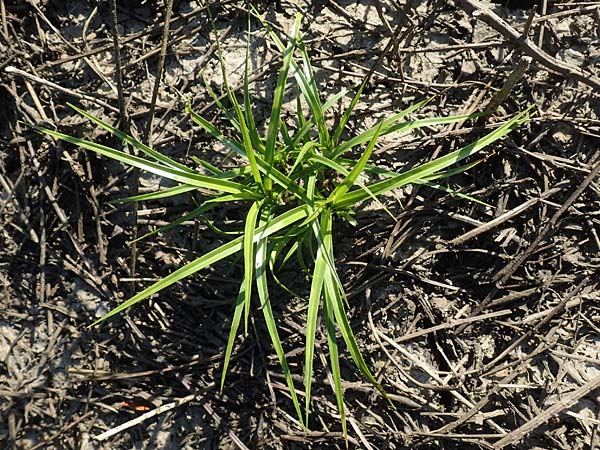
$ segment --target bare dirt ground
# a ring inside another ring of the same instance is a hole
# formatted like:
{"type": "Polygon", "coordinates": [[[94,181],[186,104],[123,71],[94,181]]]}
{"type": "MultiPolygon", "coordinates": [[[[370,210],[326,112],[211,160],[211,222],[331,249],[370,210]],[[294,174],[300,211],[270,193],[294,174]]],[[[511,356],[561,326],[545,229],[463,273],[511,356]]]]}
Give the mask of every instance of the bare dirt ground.
{"type": "MultiPolygon", "coordinates": [[[[524,2],[511,2],[510,8],[481,1],[340,0],[257,5],[280,34],[287,32],[295,11],[303,12],[303,33],[325,97],[361,80],[393,40],[367,88],[347,135],[419,100],[434,96],[418,118],[485,111],[494,99],[502,100],[494,114],[484,118],[385,139],[377,148],[373,162],[398,171],[471,142],[531,103],[536,109],[531,121],[488,150],[486,162],[447,182],[449,187],[488,203],[488,207],[426,187],[406,189],[385,200],[398,221],[368,204],[358,216],[359,228],[342,228],[336,246],[350,301],[349,315],[364,355],[397,407],[393,410],[358,373],[346,352],[342,361],[352,449],[600,449],[600,214],[600,2],[540,1],[535,12],[524,2]]],[[[118,146],[119,142],[90,125],[65,104],[71,101],[121,127],[110,2],[31,0],[0,0],[0,447],[8,449],[254,449],[345,448],[326,368],[318,364],[309,433],[301,430],[259,313],[253,319],[252,334],[239,341],[224,393],[217,388],[240,270],[238,262],[201,273],[96,328],[86,326],[131,294],[202,253],[222,239],[199,220],[139,243],[136,267],[132,277],[130,238],[148,231],[182,215],[194,205],[162,201],[142,203],[137,209],[106,204],[112,199],[156,189],[163,180],[135,172],[74,147],[41,137],[18,121],[47,124],[62,131],[118,146]]],[[[202,74],[219,93],[222,86],[208,12],[201,1],[174,1],[165,67],[150,136],[153,147],[190,164],[192,155],[216,161],[220,148],[190,124],[181,95],[191,94],[193,107],[222,124],[202,82],[202,74]]],[[[142,136],[147,126],[159,59],[165,4],[130,0],[119,2],[117,26],[122,57],[123,90],[133,134],[142,136]]],[[[225,1],[212,5],[228,71],[234,84],[242,80],[247,16],[244,1],[225,1]]],[[[256,108],[267,117],[274,77],[281,62],[257,20],[252,20],[252,63],[256,108]]],[[[301,389],[306,302],[281,295],[276,308],[288,357],[301,389]]],[[[239,211],[219,211],[219,220],[239,220],[239,211]]]]}

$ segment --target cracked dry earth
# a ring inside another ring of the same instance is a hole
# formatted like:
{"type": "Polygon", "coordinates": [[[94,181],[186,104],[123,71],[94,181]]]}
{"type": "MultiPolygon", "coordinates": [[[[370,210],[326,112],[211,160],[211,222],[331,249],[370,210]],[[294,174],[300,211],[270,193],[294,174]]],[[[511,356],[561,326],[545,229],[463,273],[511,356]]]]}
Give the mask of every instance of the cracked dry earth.
{"type": "MultiPolygon", "coordinates": [[[[447,182],[447,187],[484,203],[420,186],[407,188],[383,200],[396,219],[368,204],[357,215],[357,229],[340,224],[336,252],[349,296],[349,318],[364,356],[396,406],[393,410],[358,373],[345,350],[341,362],[349,424],[348,447],[372,449],[600,449],[600,269],[600,103],[595,81],[600,75],[600,1],[499,2],[398,0],[290,2],[256,4],[278,33],[285,34],[297,10],[303,13],[302,29],[324,98],[359,82],[372,67],[374,72],[350,125],[348,136],[421,99],[434,97],[415,118],[481,112],[496,102],[495,112],[483,118],[382,139],[371,162],[398,172],[477,139],[507,118],[533,104],[536,112],[528,123],[488,149],[483,163],[447,182]]],[[[146,233],[188,212],[195,206],[166,199],[141,203],[135,215],[131,207],[109,205],[108,200],[169,185],[164,180],[141,173],[136,187],[136,175],[124,167],[68,145],[38,136],[19,122],[44,123],[62,131],[116,146],[122,145],[75,114],[65,103],[73,102],[116,125],[120,121],[110,1],[0,0],[0,449],[345,449],[334,396],[328,381],[324,334],[319,335],[310,431],[301,430],[259,313],[254,316],[250,336],[239,340],[225,390],[220,394],[218,384],[241,267],[235,260],[198,274],[97,328],[86,326],[135,292],[223,241],[199,219],[139,243],[134,277],[130,271],[132,232],[146,233]]],[[[194,156],[225,164],[223,149],[190,125],[181,95],[191,94],[193,106],[219,124],[224,124],[202,80],[221,93],[222,81],[206,4],[199,1],[174,1],[165,63],[150,138],[154,148],[189,164],[194,156]]],[[[118,1],[116,28],[122,57],[123,92],[133,134],[142,136],[148,121],[160,52],[165,2],[118,1]]],[[[211,4],[227,70],[234,85],[242,80],[247,22],[246,3],[232,0],[211,4]]],[[[267,119],[275,79],[281,60],[257,20],[252,19],[251,88],[261,127],[267,119]]],[[[287,354],[301,395],[306,301],[280,294],[275,307],[287,354]]],[[[208,218],[226,222],[240,219],[240,211],[222,210],[208,218]]],[[[306,282],[292,267],[281,279],[306,282]]],[[[349,96],[332,109],[338,116],[350,100],[349,96]]]]}

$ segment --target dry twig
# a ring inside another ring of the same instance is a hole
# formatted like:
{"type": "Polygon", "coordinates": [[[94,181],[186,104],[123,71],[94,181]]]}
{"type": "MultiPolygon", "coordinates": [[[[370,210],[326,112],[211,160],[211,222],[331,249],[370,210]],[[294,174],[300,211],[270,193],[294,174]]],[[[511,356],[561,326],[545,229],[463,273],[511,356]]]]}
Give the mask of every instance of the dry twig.
{"type": "Polygon", "coordinates": [[[592,74],[586,72],[581,69],[565,63],[553,57],[542,50],[536,45],[526,36],[516,30],[489,8],[476,0],[458,0],[467,13],[471,14],[480,18],[508,40],[516,44],[527,54],[540,64],[553,72],[561,75],[567,78],[576,80],[587,85],[600,92],[600,79],[592,74]]]}
{"type": "Polygon", "coordinates": [[[568,395],[562,400],[541,412],[523,425],[505,436],[494,444],[494,449],[501,449],[507,446],[515,443],[519,441],[525,436],[548,421],[550,418],[571,406],[584,396],[600,387],[600,376],[597,376],[575,390],[568,395]]]}

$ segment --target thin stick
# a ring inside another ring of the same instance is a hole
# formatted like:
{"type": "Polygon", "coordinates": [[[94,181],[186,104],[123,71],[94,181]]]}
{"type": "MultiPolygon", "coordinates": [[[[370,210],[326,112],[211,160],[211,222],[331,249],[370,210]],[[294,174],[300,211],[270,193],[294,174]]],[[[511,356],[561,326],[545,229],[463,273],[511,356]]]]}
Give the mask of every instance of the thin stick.
{"type": "Polygon", "coordinates": [[[532,62],[532,58],[528,56],[522,56],[516,66],[509,75],[502,87],[492,98],[484,110],[492,114],[509,96],[516,84],[526,72],[532,62]]]}
{"type": "Polygon", "coordinates": [[[111,24],[113,39],[113,47],[115,56],[116,68],[116,77],[118,98],[120,115],[123,122],[124,130],[127,134],[130,134],[129,127],[130,126],[125,104],[123,89],[122,66],[118,32],[117,9],[116,0],[111,0],[111,5],[112,19],[111,24]]]}
{"type": "Polygon", "coordinates": [[[171,15],[172,14],[173,0],[167,0],[166,9],[166,13],[163,32],[158,68],[153,89],[151,102],[147,126],[144,135],[143,142],[150,147],[150,136],[157,97],[164,67],[168,42],[169,26],[171,15]]]}
{"type": "Polygon", "coordinates": [[[397,343],[408,341],[434,332],[455,327],[459,325],[475,322],[511,314],[513,311],[509,309],[505,309],[499,311],[461,319],[455,319],[445,323],[404,335],[394,340],[397,343]]]}
{"type": "Polygon", "coordinates": [[[90,95],[81,93],[61,86],[57,84],[34,75],[12,66],[5,67],[5,72],[13,74],[16,74],[63,93],[72,96],[81,100],[86,100],[97,104],[114,112],[118,112],[118,110],[109,104],[90,95]]]}
{"type": "MultiPolygon", "coordinates": [[[[126,134],[131,135],[131,122],[125,104],[122,70],[122,65],[118,32],[118,21],[116,0],[111,0],[111,15],[112,17],[111,26],[113,38],[113,47],[115,55],[117,88],[120,116],[122,125],[126,134]]],[[[132,243],[130,247],[130,277],[135,278],[137,262],[137,249],[138,221],[138,203],[133,201],[132,210],[132,220],[133,224],[132,237],[132,243]]],[[[134,196],[138,194],[139,176],[139,169],[134,169],[132,177],[132,187],[129,195],[134,196]]],[[[136,153],[133,147],[128,144],[127,147],[130,154],[136,153]]],[[[130,287],[135,291],[135,283],[130,287]]]]}
{"type": "MultiPolygon", "coordinates": [[[[10,180],[6,178],[0,173],[0,188],[2,188],[6,194],[6,200],[0,206],[0,213],[9,201],[14,205],[16,211],[19,211],[19,216],[28,229],[30,239],[36,244],[40,244],[40,240],[27,215],[23,211],[18,202],[16,198],[13,198],[16,190],[17,183],[10,185],[10,180]]],[[[20,181],[22,173],[17,180],[20,181]]]]}
{"type": "MultiPolygon", "coordinates": [[[[494,279],[500,287],[509,280],[516,271],[524,262],[529,256],[535,252],[540,244],[551,232],[561,216],[565,213],[584,191],[596,178],[600,172],[600,159],[595,163],[591,172],[578,187],[572,193],[563,205],[556,212],[552,217],[545,225],[539,233],[533,243],[522,253],[496,274],[494,279]]],[[[598,153],[594,157],[598,157],[598,153]]]]}
{"type": "Polygon", "coordinates": [[[122,424],[114,428],[108,430],[94,437],[95,440],[102,441],[107,439],[123,431],[139,424],[146,420],[182,405],[189,402],[195,398],[194,393],[169,403],[163,405],[122,424]]]}
{"type": "MultiPolygon", "coordinates": [[[[542,49],[545,29],[544,24],[542,21],[540,24],[538,42],[537,44],[540,49],[542,49]]],[[[547,0],[543,0],[542,5],[541,16],[545,16],[547,13],[547,0]]]]}
{"type": "Polygon", "coordinates": [[[532,198],[520,205],[510,210],[498,217],[475,228],[456,238],[455,238],[448,242],[449,245],[457,245],[462,243],[494,228],[506,221],[516,216],[517,216],[542,200],[560,191],[562,188],[551,188],[538,197],[532,198]]]}
{"type": "MultiPolygon", "coordinates": [[[[152,126],[156,103],[164,66],[168,41],[168,37],[173,4],[173,0],[167,0],[166,7],[165,16],[159,61],[152,94],[148,120],[142,142],[151,147],[150,139],[152,126]]],[[[138,233],[137,224],[138,216],[137,218],[138,203],[135,201],[134,206],[133,217],[135,225],[132,235],[132,241],[131,248],[132,252],[131,263],[131,277],[135,278],[137,258],[137,237],[138,233]]],[[[135,190],[134,196],[137,193],[139,174],[139,169],[134,170],[135,190]]]]}
{"type": "Polygon", "coordinates": [[[524,26],[522,34],[523,39],[528,39],[528,36],[530,28],[537,11],[537,5],[534,5],[531,9],[528,17],[524,26]]]}
{"type": "MultiPolygon", "coordinates": [[[[40,18],[44,21],[63,43],[64,43],[70,48],[77,52],[81,52],[81,50],[71,42],[62,35],[60,31],[46,16],[43,11],[39,8],[35,2],[28,2],[34,9],[40,18]]],[[[85,62],[96,74],[101,79],[114,91],[114,88],[99,68],[97,63],[87,57],[83,57],[85,62]]],[[[85,43],[85,37],[84,40],[85,43]]]]}
{"type": "Polygon", "coordinates": [[[467,422],[484,408],[490,401],[492,397],[498,395],[503,388],[501,386],[510,383],[518,377],[521,373],[529,368],[528,361],[534,357],[539,355],[549,348],[549,343],[555,334],[557,328],[552,328],[541,341],[534,351],[520,358],[520,362],[518,366],[512,370],[509,374],[492,387],[490,391],[471,408],[463,414],[455,421],[447,424],[441,428],[433,431],[435,433],[448,433],[463,424],[467,422]]]}
{"type": "Polygon", "coordinates": [[[78,418],[69,424],[34,446],[30,447],[30,450],[35,450],[40,449],[45,447],[48,448],[47,446],[54,441],[71,429],[81,423],[95,413],[93,411],[89,411],[78,418]]]}
{"type": "MultiPolygon", "coordinates": [[[[69,62],[77,60],[87,56],[91,56],[111,49],[114,45],[110,43],[91,49],[87,50],[71,56],[61,55],[60,59],[44,63],[36,67],[36,71],[40,71],[53,66],[65,64],[69,62]]],[[[123,44],[131,42],[145,36],[154,35],[158,29],[165,25],[163,22],[156,24],[150,31],[146,30],[130,34],[122,38],[121,43],[123,44]]],[[[202,6],[191,11],[180,15],[170,21],[171,25],[185,21],[190,21],[206,10],[210,6],[202,6]]],[[[232,3],[238,2],[238,0],[227,0],[219,2],[220,6],[226,5],[232,3]]]]}
{"type": "Polygon", "coordinates": [[[589,73],[558,60],[542,50],[529,39],[524,39],[522,34],[516,30],[501,18],[488,7],[476,0],[459,0],[459,2],[467,13],[475,15],[493,28],[508,40],[514,43],[537,62],[551,71],[564,76],[570,79],[574,79],[593,88],[600,92],[600,78],[589,73]]]}
{"type": "MultiPolygon", "coordinates": [[[[443,379],[437,374],[435,370],[426,363],[418,360],[409,352],[385,334],[373,327],[372,332],[377,335],[398,351],[403,356],[410,361],[423,372],[427,374],[441,386],[445,386],[443,379]]],[[[453,389],[448,391],[454,397],[469,408],[473,408],[474,406],[473,402],[456,390],[457,389],[453,389]]],[[[490,426],[500,433],[505,433],[505,430],[491,419],[486,419],[485,422],[490,426]]]]}
{"type": "Polygon", "coordinates": [[[552,417],[575,404],[581,398],[591,392],[600,387],[600,376],[597,376],[578,388],[563,399],[540,413],[520,427],[508,434],[494,444],[494,449],[501,449],[507,446],[515,443],[522,439],[523,437],[544,424],[552,417]]]}
{"type": "Polygon", "coordinates": [[[5,0],[0,0],[0,13],[2,24],[2,31],[4,35],[6,42],[10,44],[10,36],[8,30],[6,16],[5,0]]]}

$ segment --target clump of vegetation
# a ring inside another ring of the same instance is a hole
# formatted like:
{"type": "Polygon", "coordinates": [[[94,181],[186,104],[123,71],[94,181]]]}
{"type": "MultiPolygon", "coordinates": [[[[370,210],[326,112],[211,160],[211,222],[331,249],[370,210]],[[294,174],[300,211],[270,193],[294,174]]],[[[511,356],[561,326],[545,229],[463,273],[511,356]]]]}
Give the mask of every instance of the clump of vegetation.
{"type": "Polygon", "coordinates": [[[301,16],[297,16],[287,43],[283,43],[266,22],[262,21],[281,54],[282,64],[275,87],[268,127],[263,136],[256,125],[248,84],[248,63],[246,63],[242,99],[238,99],[228,82],[220,49],[219,54],[229,104],[223,102],[206,86],[231,126],[226,135],[210,121],[193,111],[189,99],[185,108],[194,122],[236,155],[237,168],[222,170],[204,161],[194,158],[202,167],[201,171],[167,157],[83,110],[71,105],[80,114],[138,150],[142,156],[135,156],[120,150],[38,126],[33,126],[43,133],[174,181],[178,185],[157,192],[128,198],[120,201],[142,201],[179,195],[197,190],[206,200],[188,215],[150,234],[169,228],[216,207],[233,203],[246,209],[245,220],[239,236],[189,263],[125,301],[93,324],[98,324],[173,284],[232,255],[239,254],[243,260],[243,277],[235,303],[221,380],[223,387],[235,340],[240,327],[247,333],[250,312],[258,309],[263,315],[275,351],[284,374],[297,415],[305,427],[308,423],[316,332],[320,316],[327,336],[330,366],[343,432],[347,433],[339,358],[339,337],[343,340],[358,369],[387,399],[386,394],[372,374],[362,356],[346,315],[347,302],[342,283],[337,273],[334,249],[336,220],[356,222],[353,216],[356,207],[367,201],[378,201],[378,196],[411,183],[432,184],[436,180],[467,170],[478,162],[456,165],[507,134],[527,119],[527,112],[519,114],[484,137],[460,149],[401,173],[396,173],[369,164],[369,159],[380,137],[388,134],[469,119],[473,116],[461,116],[408,120],[408,116],[428,101],[423,101],[382,120],[376,125],[348,139],[344,137],[347,123],[362,93],[366,80],[357,88],[349,106],[333,127],[329,128],[327,120],[330,108],[348,93],[344,90],[323,102],[300,31],[301,16]],[[281,284],[276,275],[281,267],[293,262],[299,270],[309,271],[311,282],[307,303],[304,375],[305,402],[303,414],[278,332],[277,319],[273,313],[271,295],[273,283],[281,284]],[[297,104],[295,123],[285,123],[281,117],[284,94],[291,85],[295,88],[297,104]]]}

